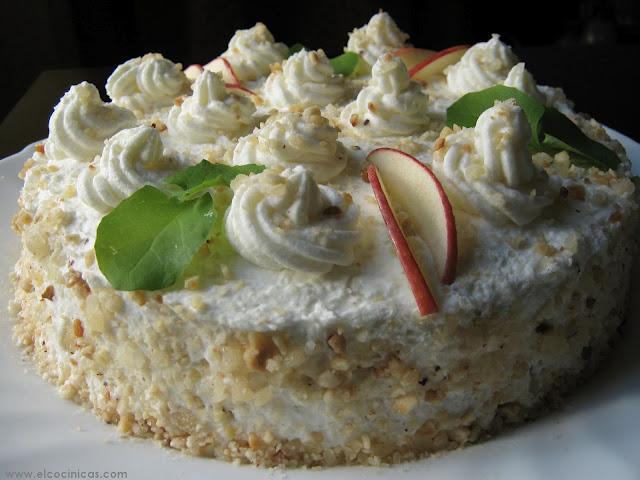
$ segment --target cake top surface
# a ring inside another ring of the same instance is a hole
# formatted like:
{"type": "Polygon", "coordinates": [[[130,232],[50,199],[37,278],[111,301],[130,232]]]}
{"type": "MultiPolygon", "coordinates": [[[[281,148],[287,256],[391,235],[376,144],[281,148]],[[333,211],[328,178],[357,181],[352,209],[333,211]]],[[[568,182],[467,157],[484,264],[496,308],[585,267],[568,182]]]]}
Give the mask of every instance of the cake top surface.
{"type": "MultiPolygon", "coordinates": [[[[84,82],[70,88],[53,111],[44,152],[33,156],[39,168],[28,170],[22,202],[30,212],[55,207],[71,216],[59,234],[80,236],[80,244],[69,243],[63,254],[91,287],[120,289],[109,275],[115,270],[136,290],[157,290],[144,282],[159,271],[175,273],[159,290],[164,303],[195,322],[217,322],[230,328],[254,330],[298,329],[311,334],[335,324],[358,328],[382,328],[388,322],[406,322],[411,325],[458,315],[463,322],[480,315],[508,315],[515,310],[532,311],[541,306],[535,298],[522,299],[537,289],[551,289],[573,274],[584,259],[602,250],[608,237],[636,207],[628,160],[619,144],[609,138],[601,125],[576,113],[560,89],[541,86],[498,35],[460,51],[442,64],[432,60],[422,73],[399,52],[420,50],[405,46],[408,37],[383,11],[351,33],[344,51],[359,54],[351,74],[337,74],[334,61],[321,50],[300,50],[291,54],[261,23],[233,35],[227,50],[204,68],[185,69],[156,53],[122,63],[106,81],[110,102],[103,102],[94,86],[84,82]],[[445,191],[455,217],[457,269],[454,281],[445,284],[437,277],[439,257],[432,240],[417,233],[424,219],[410,217],[410,210],[395,206],[394,215],[440,310],[424,318],[415,306],[412,279],[406,277],[365,170],[371,165],[366,156],[378,147],[390,147],[409,154],[433,173],[445,191]],[[532,123],[532,111],[561,116],[589,138],[607,147],[619,163],[607,169],[573,146],[547,150],[541,124],[532,123]],[[479,92],[486,105],[470,126],[448,124],[453,108],[479,92]],[[100,253],[107,231],[127,252],[100,253]],[[147,207],[155,197],[161,210],[131,208],[132,203],[144,196],[147,207]],[[505,92],[522,92],[515,98],[488,98],[497,85],[505,92]],[[176,213],[149,239],[150,225],[176,213]],[[145,258],[127,259],[146,241],[145,258]],[[197,167],[203,159],[219,168],[197,167]],[[87,262],[95,247],[99,262],[87,262]],[[204,227],[205,237],[194,239],[204,227]]],[[[130,295],[122,297],[134,308],[130,295]]]]}

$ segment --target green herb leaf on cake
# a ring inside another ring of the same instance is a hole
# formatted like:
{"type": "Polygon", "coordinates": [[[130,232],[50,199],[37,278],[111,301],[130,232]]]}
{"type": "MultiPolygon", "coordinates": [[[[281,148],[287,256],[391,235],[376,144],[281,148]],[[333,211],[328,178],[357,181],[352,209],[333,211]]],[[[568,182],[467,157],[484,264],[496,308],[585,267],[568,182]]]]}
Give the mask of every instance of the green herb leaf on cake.
{"type": "Polygon", "coordinates": [[[593,166],[603,170],[614,169],[619,165],[620,160],[617,154],[601,143],[586,136],[578,127],[559,111],[553,108],[547,108],[541,122],[541,128],[544,133],[543,145],[549,149],[549,153],[555,153],[566,150],[579,166],[593,166]]]}
{"type": "Polygon", "coordinates": [[[475,127],[477,120],[482,113],[493,106],[496,101],[504,101],[510,99],[514,99],[522,109],[526,116],[532,132],[531,142],[539,152],[541,135],[539,127],[541,119],[545,111],[545,106],[532,97],[515,88],[498,85],[486,89],[464,95],[447,109],[447,126],[457,125],[470,128],[475,127]]]}
{"type": "MultiPolygon", "coordinates": [[[[331,59],[330,62],[336,74],[340,74],[346,76],[369,73],[370,67],[366,61],[358,54],[354,52],[346,52],[331,59]]],[[[288,48],[287,58],[307,47],[299,43],[296,43],[288,48]]]]}
{"type": "Polygon", "coordinates": [[[229,186],[232,180],[239,175],[248,175],[254,173],[259,173],[264,170],[264,166],[252,164],[235,166],[231,166],[223,164],[213,164],[203,159],[199,164],[192,166],[165,179],[165,182],[179,187],[183,190],[176,193],[182,200],[187,200],[196,196],[211,187],[224,186],[229,186]]]}
{"type": "Polygon", "coordinates": [[[167,287],[173,284],[205,241],[218,214],[213,208],[213,202],[210,194],[188,201],[181,201],[152,186],[147,185],[119,204],[115,209],[102,219],[98,227],[95,248],[97,261],[101,271],[116,290],[155,290],[167,287]]]}
{"type": "Polygon", "coordinates": [[[224,235],[224,214],[233,196],[229,185],[236,176],[261,172],[265,166],[253,165],[231,166],[211,163],[204,160],[200,164],[192,166],[165,179],[165,183],[175,189],[167,192],[150,185],[144,186],[122,202],[101,220],[97,230],[95,246],[96,257],[100,269],[114,289],[127,291],[138,290],[156,290],[172,286],[183,273],[206,241],[211,254],[229,255],[231,248],[224,235]]]}
{"type": "Polygon", "coordinates": [[[458,125],[462,127],[474,127],[479,116],[486,110],[494,105],[495,101],[504,101],[513,98],[523,110],[531,128],[532,136],[529,146],[532,153],[543,152],[554,154],[564,150],[569,151],[573,162],[582,167],[596,167],[602,170],[614,169],[619,165],[620,161],[617,154],[602,144],[588,137],[571,120],[556,109],[551,107],[547,107],[534,98],[517,89],[501,85],[497,85],[486,89],[464,95],[447,109],[447,126],[458,125]]]}
{"type": "Polygon", "coordinates": [[[360,55],[354,52],[346,52],[329,60],[336,74],[340,74],[346,76],[362,73],[366,73],[368,69],[368,65],[360,55]]]}

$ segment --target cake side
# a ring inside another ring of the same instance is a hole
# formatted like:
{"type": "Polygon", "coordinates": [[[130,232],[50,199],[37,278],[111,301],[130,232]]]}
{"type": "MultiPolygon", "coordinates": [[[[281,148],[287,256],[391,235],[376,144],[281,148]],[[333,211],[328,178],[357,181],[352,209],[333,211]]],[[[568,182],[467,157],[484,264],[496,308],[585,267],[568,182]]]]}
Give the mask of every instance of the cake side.
{"type": "Polygon", "coordinates": [[[25,255],[19,263],[16,276],[16,337],[43,376],[57,386],[61,395],[93,410],[108,423],[117,423],[121,433],[154,437],[165,445],[194,454],[271,466],[331,465],[346,463],[373,464],[402,461],[473,442],[502,423],[519,423],[549,395],[565,389],[605,352],[625,314],[623,309],[630,262],[630,243],[619,237],[613,254],[594,259],[575,280],[558,293],[534,322],[514,322],[510,325],[481,318],[478,325],[462,328],[454,322],[442,326],[437,333],[455,340],[456,357],[418,364],[405,360],[400,344],[359,342],[359,332],[327,332],[326,344],[315,344],[311,353],[308,344],[282,333],[202,331],[196,347],[187,340],[166,342],[168,338],[185,339],[179,327],[186,320],[168,313],[154,297],[139,299],[153,327],[144,339],[120,326],[122,300],[107,291],[88,291],[81,282],[69,287],[49,279],[41,263],[25,255]],[[72,321],[53,316],[49,305],[57,296],[76,295],[81,305],[72,321]],[[206,346],[206,359],[192,360],[194,348],[206,346]],[[611,264],[622,265],[614,277],[603,274],[611,264]],[[100,332],[107,324],[114,333],[100,332]],[[100,346],[93,341],[101,333],[100,346]]]}

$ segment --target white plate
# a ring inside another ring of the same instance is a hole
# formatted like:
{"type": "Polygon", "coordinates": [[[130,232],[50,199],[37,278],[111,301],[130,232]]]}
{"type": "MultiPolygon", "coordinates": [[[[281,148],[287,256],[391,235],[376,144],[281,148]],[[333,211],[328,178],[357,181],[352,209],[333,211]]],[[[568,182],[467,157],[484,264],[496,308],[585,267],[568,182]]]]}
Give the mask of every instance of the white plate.
{"type": "MultiPolygon", "coordinates": [[[[349,479],[364,478],[387,479],[489,479],[493,480],[606,479],[617,480],[640,479],[640,323],[636,320],[640,307],[640,285],[636,282],[628,321],[613,356],[605,363],[598,374],[570,398],[562,411],[478,445],[422,461],[385,468],[338,468],[322,470],[272,470],[235,466],[213,460],[189,457],[160,447],[147,440],[121,439],[115,428],[104,424],[90,413],[58,396],[53,387],[47,384],[31,370],[11,341],[11,322],[6,313],[0,316],[0,471],[5,479],[8,472],[33,472],[33,478],[117,478],[140,479],[178,478],[241,479],[349,479]],[[105,472],[126,472],[126,477],[102,476],[105,472]]],[[[19,251],[17,238],[10,228],[10,220],[16,209],[16,201],[21,183],[16,176],[22,165],[34,149],[30,147],[0,162],[0,245],[3,253],[0,257],[0,306],[7,305],[10,295],[9,275],[19,251]]],[[[640,144],[616,132],[610,132],[623,143],[634,162],[634,174],[640,173],[640,144]]]]}

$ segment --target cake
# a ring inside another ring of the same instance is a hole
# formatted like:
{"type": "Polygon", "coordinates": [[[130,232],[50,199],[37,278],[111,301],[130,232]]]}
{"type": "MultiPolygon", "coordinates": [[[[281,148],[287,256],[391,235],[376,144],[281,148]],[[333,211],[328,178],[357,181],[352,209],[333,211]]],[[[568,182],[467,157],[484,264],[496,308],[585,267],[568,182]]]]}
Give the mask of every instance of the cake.
{"type": "Polygon", "coordinates": [[[164,445],[196,455],[265,466],[317,466],[394,463],[464,446],[533,416],[547,400],[567,390],[592,369],[607,350],[624,315],[638,207],[628,156],[597,121],[576,112],[560,88],[541,86],[498,35],[470,47],[459,46],[437,53],[405,45],[409,37],[382,11],[350,35],[341,62],[354,62],[349,73],[335,74],[337,63],[322,50],[292,49],[276,41],[263,23],[235,33],[224,53],[205,66],[182,67],[156,53],[122,63],[107,80],[108,103],[86,81],[71,87],[55,108],[49,122],[49,136],[22,168],[23,188],[13,225],[24,247],[13,272],[15,338],[44,378],[56,385],[63,397],[86,406],[125,435],[154,438],[164,445]]]}

